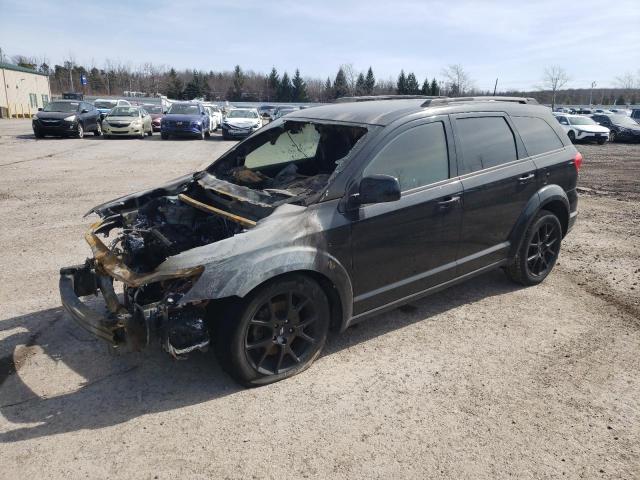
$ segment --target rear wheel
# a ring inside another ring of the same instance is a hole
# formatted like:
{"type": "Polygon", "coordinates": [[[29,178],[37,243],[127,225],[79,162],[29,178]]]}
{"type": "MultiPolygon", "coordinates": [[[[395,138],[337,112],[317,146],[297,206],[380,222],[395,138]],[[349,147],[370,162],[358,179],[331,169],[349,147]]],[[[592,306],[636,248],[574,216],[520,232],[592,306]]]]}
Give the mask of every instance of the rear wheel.
{"type": "Polygon", "coordinates": [[[223,368],[240,383],[247,386],[256,386],[272,383],[294,375],[308,368],[319,355],[325,343],[330,324],[328,300],[323,290],[314,280],[302,275],[290,275],[266,284],[249,295],[245,302],[235,304],[227,309],[220,319],[215,337],[217,343],[216,352],[223,368]]]}
{"type": "Polygon", "coordinates": [[[574,143],[576,139],[575,134],[573,131],[569,131],[568,134],[568,136],[571,142],[574,143]]]}
{"type": "Polygon", "coordinates": [[[558,258],[562,236],[562,229],[559,219],[552,213],[546,210],[541,210],[536,216],[527,230],[516,255],[511,264],[506,267],[505,271],[510,279],[526,286],[536,285],[542,282],[552,270],[558,258]]]}

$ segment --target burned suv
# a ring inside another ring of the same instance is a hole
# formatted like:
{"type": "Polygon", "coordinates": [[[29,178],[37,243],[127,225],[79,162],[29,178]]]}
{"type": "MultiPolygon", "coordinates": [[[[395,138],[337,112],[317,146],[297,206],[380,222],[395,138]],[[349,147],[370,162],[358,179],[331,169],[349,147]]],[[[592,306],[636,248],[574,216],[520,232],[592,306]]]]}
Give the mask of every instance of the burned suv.
{"type": "Polygon", "coordinates": [[[547,108],[525,98],[458,98],[384,99],[333,104],[294,112],[273,122],[235,146],[207,168],[161,186],[104,203],[90,210],[101,218],[85,234],[93,255],[82,265],[62,268],[60,280],[61,301],[73,318],[96,335],[116,345],[144,348],[156,337],[168,353],[177,358],[212,345],[225,369],[243,385],[260,385],[286,378],[305,369],[319,356],[331,327],[340,331],[365,318],[499,267],[514,281],[531,286],[543,281],[555,265],[561,242],[577,218],[576,182],[582,158],[547,108]],[[101,292],[109,313],[102,315],[87,307],[79,298],[101,292]]]}

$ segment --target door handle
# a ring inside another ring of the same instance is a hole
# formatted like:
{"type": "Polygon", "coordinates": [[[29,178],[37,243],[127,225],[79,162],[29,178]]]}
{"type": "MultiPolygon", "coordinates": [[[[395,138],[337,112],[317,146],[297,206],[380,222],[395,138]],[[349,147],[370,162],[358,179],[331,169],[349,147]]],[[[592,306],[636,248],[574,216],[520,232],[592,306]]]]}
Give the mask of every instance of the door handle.
{"type": "Polygon", "coordinates": [[[445,208],[450,207],[460,202],[460,196],[452,196],[450,197],[446,197],[446,199],[441,201],[437,202],[438,204],[441,208],[445,208]]]}
{"type": "Polygon", "coordinates": [[[518,177],[518,181],[521,182],[527,182],[535,178],[535,174],[533,173],[529,173],[529,174],[518,177]]]}

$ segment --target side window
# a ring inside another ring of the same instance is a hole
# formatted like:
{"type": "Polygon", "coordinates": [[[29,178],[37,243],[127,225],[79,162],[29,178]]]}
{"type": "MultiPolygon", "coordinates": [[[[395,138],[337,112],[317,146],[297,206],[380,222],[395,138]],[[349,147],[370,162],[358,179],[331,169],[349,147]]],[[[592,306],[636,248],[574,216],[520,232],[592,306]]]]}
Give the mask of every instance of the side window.
{"type": "Polygon", "coordinates": [[[553,129],[545,120],[535,117],[511,117],[516,127],[519,132],[528,154],[531,156],[563,148],[563,144],[553,129]]]}
{"type": "Polygon", "coordinates": [[[398,179],[402,191],[408,190],[440,181],[449,178],[449,162],[445,130],[442,122],[435,122],[414,127],[402,133],[388,143],[365,169],[364,176],[379,174],[390,175],[398,179]]]}
{"type": "Polygon", "coordinates": [[[568,119],[566,117],[562,116],[557,116],[559,117],[556,117],[559,123],[563,125],[569,125],[568,119]]]}
{"type": "Polygon", "coordinates": [[[514,135],[504,117],[497,116],[495,117],[481,117],[459,118],[456,122],[464,163],[461,167],[461,173],[468,173],[517,160],[517,154],[514,135]]]}

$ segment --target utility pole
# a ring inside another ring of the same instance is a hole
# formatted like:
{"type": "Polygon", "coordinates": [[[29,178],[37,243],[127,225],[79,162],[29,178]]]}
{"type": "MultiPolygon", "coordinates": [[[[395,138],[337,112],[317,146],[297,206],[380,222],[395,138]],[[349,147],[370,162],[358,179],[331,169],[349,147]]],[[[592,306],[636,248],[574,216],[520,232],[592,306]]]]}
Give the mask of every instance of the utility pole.
{"type": "Polygon", "coordinates": [[[497,77],[495,83],[494,87],[493,96],[496,96],[498,80],[498,79],[497,77]]]}
{"type": "Polygon", "coordinates": [[[593,104],[592,100],[593,98],[593,90],[596,85],[597,85],[596,81],[593,81],[591,84],[590,97],[589,106],[591,107],[593,104]]]}

